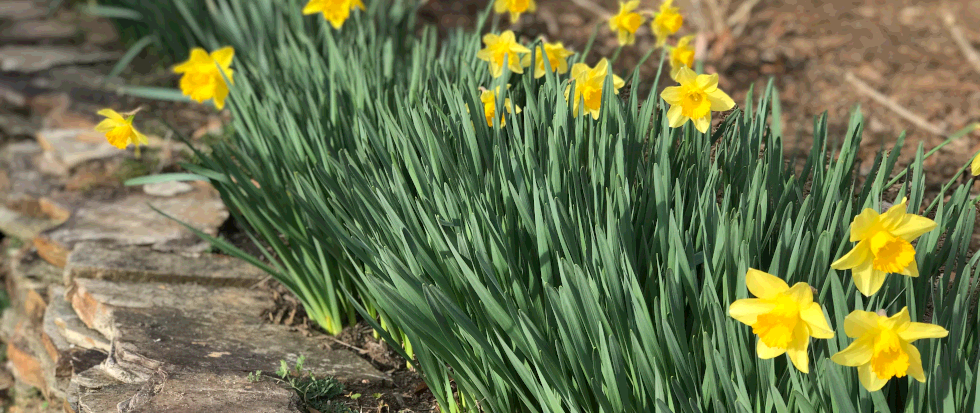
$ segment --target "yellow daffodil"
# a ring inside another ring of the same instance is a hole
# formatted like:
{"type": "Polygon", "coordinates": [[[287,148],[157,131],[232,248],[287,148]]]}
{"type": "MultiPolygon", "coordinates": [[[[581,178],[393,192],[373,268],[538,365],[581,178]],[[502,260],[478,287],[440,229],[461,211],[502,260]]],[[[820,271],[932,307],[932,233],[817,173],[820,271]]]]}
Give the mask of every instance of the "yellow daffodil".
{"type": "Polygon", "coordinates": [[[611,30],[617,33],[619,43],[621,46],[630,45],[635,42],[635,34],[638,29],[643,23],[643,17],[634,11],[639,5],[639,0],[634,0],[626,2],[620,2],[620,9],[618,14],[610,18],[609,22],[609,26],[611,30]]]}
{"type": "Polygon", "coordinates": [[[935,229],[937,225],[933,220],[913,214],[906,213],[908,199],[903,199],[901,203],[890,208],[882,215],[872,209],[866,209],[852,221],[850,228],[850,242],[858,242],[851,251],[832,264],[832,268],[839,270],[851,269],[854,282],[858,290],[867,297],[880,290],[887,273],[897,273],[914,277],[918,277],[918,268],[915,258],[915,251],[910,242],[927,232],[935,229]]]}
{"type": "Polygon", "coordinates": [[[124,149],[130,144],[135,145],[138,149],[141,144],[148,144],[148,140],[146,136],[138,131],[132,124],[136,111],[128,113],[126,117],[111,109],[104,109],[97,111],[98,115],[107,117],[95,127],[95,130],[101,133],[105,133],[107,139],[110,144],[120,149],[124,149]]]}
{"type": "Polygon", "coordinates": [[[174,73],[183,74],[180,83],[180,87],[184,95],[199,103],[212,98],[215,105],[219,110],[223,109],[225,100],[229,93],[229,89],[224,79],[225,76],[233,85],[233,71],[230,67],[236,51],[231,47],[225,47],[208,54],[203,48],[192,48],[189,60],[178,65],[173,68],[174,73]]]}
{"type": "Polygon", "coordinates": [[[513,31],[508,30],[499,35],[491,33],[484,35],[483,40],[486,47],[477,53],[477,58],[488,62],[493,77],[496,78],[502,75],[505,63],[513,73],[523,73],[523,68],[521,64],[521,54],[530,53],[530,50],[517,42],[513,31]]]}
{"type": "Polygon", "coordinates": [[[973,159],[971,163],[971,171],[974,176],[976,176],[980,175],[980,155],[976,155],[973,159]]]}
{"type": "MultiPolygon", "coordinates": [[[[607,74],[609,70],[609,65],[607,59],[602,59],[593,69],[583,63],[577,63],[571,67],[571,74],[575,89],[573,99],[573,114],[577,117],[579,113],[579,101],[584,102],[584,112],[591,115],[594,119],[598,119],[602,101],[603,88],[607,74]]],[[[615,94],[619,94],[619,89],[623,87],[625,83],[623,79],[613,73],[613,85],[615,94]]],[[[569,99],[571,84],[565,91],[565,99],[569,99]]]]}
{"type": "MultiPolygon", "coordinates": [[[[535,57],[534,77],[537,78],[543,77],[546,72],[544,60],[545,56],[547,57],[551,70],[561,74],[567,73],[569,69],[567,58],[573,55],[573,51],[564,48],[563,43],[558,42],[554,43],[543,43],[544,53],[542,53],[538,50],[535,57]]],[[[525,54],[521,62],[522,66],[527,67],[531,67],[530,54],[525,54]]]]}
{"type": "Polygon", "coordinates": [[[508,12],[510,13],[511,22],[519,20],[521,14],[526,12],[533,13],[536,9],[536,4],[535,0],[496,0],[494,5],[496,13],[501,14],[508,12]]]}
{"type": "Polygon", "coordinates": [[[304,15],[309,15],[318,13],[322,13],[323,17],[336,29],[340,29],[346,20],[349,18],[351,10],[358,8],[364,10],[365,8],[362,0],[310,0],[306,5],[302,11],[304,15]]]}
{"type": "Polygon", "coordinates": [[[910,343],[918,339],[947,337],[948,333],[943,327],[927,323],[911,322],[907,307],[891,317],[865,311],[854,311],[845,318],[844,326],[846,336],[857,339],[843,350],[832,356],[831,360],[841,365],[858,368],[859,380],[868,391],[879,391],[890,378],[909,375],[920,382],[926,381],[919,351],[910,343]]]}
{"type": "Polygon", "coordinates": [[[689,45],[694,36],[692,35],[682,37],[671,51],[670,56],[671,74],[671,78],[676,78],[681,67],[687,67],[688,69],[692,69],[694,64],[695,52],[694,48],[689,45]]]}
{"type": "MultiPolygon", "coordinates": [[[[496,106],[497,94],[500,90],[499,86],[492,90],[484,90],[481,94],[480,98],[484,106],[485,117],[488,126],[493,127],[493,120],[496,115],[496,106]]],[[[521,113],[521,108],[514,106],[511,102],[510,98],[505,98],[504,105],[508,114],[515,113],[521,113]]],[[[501,115],[499,125],[501,127],[505,126],[506,120],[506,115],[501,115]]]]}
{"type": "Polygon", "coordinates": [[[657,40],[657,47],[663,46],[669,36],[677,32],[683,24],[683,17],[679,12],[679,8],[672,6],[672,0],[665,0],[661,5],[658,13],[656,13],[651,26],[654,34],[657,40]]]}
{"type": "Polygon", "coordinates": [[[680,86],[666,87],[660,96],[671,106],[667,114],[670,127],[675,128],[680,127],[689,120],[692,120],[697,130],[703,133],[707,132],[711,122],[711,111],[725,111],[733,108],[735,104],[733,100],[718,87],[718,74],[699,75],[687,67],[680,67],[675,78],[680,86]]]}
{"type": "Polygon", "coordinates": [[[758,335],[757,354],[761,359],[770,359],[785,353],[800,372],[808,373],[808,349],[810,337],[822,339],[833,338],[834,333],[828,324],[821,306],[813,300],[811,286],[801,281],[790,287],[781,279],[757,269],[749,269],[746,275],[746,283],[749,290],[756,298],[741,299],[732,303],[729,308],[729,315],[736,320],[752,327],[754,334],[758,335]]]}

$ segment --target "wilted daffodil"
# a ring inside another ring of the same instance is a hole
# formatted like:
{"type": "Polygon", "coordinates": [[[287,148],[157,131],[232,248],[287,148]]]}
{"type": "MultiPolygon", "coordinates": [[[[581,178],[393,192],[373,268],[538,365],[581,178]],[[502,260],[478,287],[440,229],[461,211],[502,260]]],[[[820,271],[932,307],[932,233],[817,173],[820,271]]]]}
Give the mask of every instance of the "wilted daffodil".
{"type": "Polygon", "coordinates": [[[656,13],[651,25],[653,32],[656,37],[657,41],[656,45],[659,47],[665,44],[667,37],[677,32],[683,24],[683,17],[679,12],[679,8],[672,6],[672,0],[665,0],[661,5],[658,13],[656,13]]]}
{"type": "Polygon", "coordinates": [[[935,229],[937,225],[933,220],[913,214],[906,213],[907,199],[903,198],[902,202],[889,208],[883,215],[871,209],[866,209],[852,221],[850,228],[850,242],[858,242],[851,251],[832,264],[832,268],[839,270],[851,269],[854,282],[858,290],[867,297],[880,290],[887,273],[897,273],[914,277],[918,277],[918,268],[915,258],[915,251],[910,242],[927,232],[935,229]]]}
{"type": "Polygon", "coordinates": [[[232,47],[225,47],[209,54],[202,48],[192,48],[189,60],[178,65],[173,68],[174,73],[183,74],[180,83],[181,92],[191,99],[200,103],[212,98],[215,105],[219,110],[223,109],[225,100],[229,93],[229,89],[225,81],[225,77],[234,85],[233,72],[230,68],[235,52],[232,47]]]}
{"type": "MultiPolygon", "coordinates": [[[[573,51],[564,48],[563,43],[558,42],[554,43],[543,43],[544,53],[539,50],[535,54],[534,77],[537,78],[543,77],[546,72],[544,60],[545,56],[547,57],[551,70],[561,74],[567,73],[569,69],[567,58],[573,55],[573,51]]],[[[531,54],[525,54],[522,59],[521,64],[525,67],[531,67],[531,54]]]]}
{"type": "Polygon", "coordinates": [[[687,67],[688,69],[692,69],[694,64],[695,52],[694,48],[689,45],[695,36],[692,35],[681,37],[676,46],[672,49],[670,54],[671,78],[676,78],[681,67],[687,67]]]}
{"type": "Polygon", "coordinates": [[[501,14],[508,12],[510,13],[511,22],[519,20],[521,14],[526,12],[533,13],[536,9],[536,4],[535,0],[495,0],[494,6],[496,13],[501,14]]]}
{"type": "Polygon", "coordinates": [[[609,22],[609,26],[611,30],[617,33],[619,43],[621,46],[630,45],[635,42],[635,34],[638,29],[643,23],[643,17],[638,13],[633,11],[639,6],[639,0],[633,0],[626,2],[620,2],[620,9],[618,14],[610,18],[609,22]]]}
{"type": "MultiPolygon", "coordinates": [[[[484,90],[481,94],[480,98],[484,106],[485,117],[488,126],[493,127],[493,120],[497,113],[496,108],[497,94],[500,90],[499,86],[492,90],[484,90]]],[[[504,105],[508,114],[515,113],[521,113],[521,108],[514,106],[511,102],[510,98],[505,98],[504,105]]],[[[506,122],[506,115],[501,115],[499,123],[500,128],[504,126],[506,122]]]]}
{"type": "MultiPolygon", "coordinates": [[[[574,116],[578,117],[579,111],[579,105],[580,99],[584,104],[584,112],[591,115],[594,119],[598,119],[602,101],[603,88],[607,74],[609,70],[609,65],[607,59],[602,59],[593,69],[583,63],[577,63],[571,67],[571,74],[574,85],[573,108],[574,116]]],[[[619,89],[623,87],[625,83],[623,79],[613,73],[613,85],[615,94],[619,94],[619,89]]],[[[571,84],[565,91],[565,99],[569,99],[571,84]]]]}
{"type": "Polygon", "coordinates": [[[488,62],[493,77],[496,78],[502,75],[505,62],[510,70],[515,73],[523,73],[523,68],[521,65],[521,54],[530,53],[530,50],[517,42],[513,31],[508,30],[499,35],[491,33],[484,35],[483,40],[486,47],[477,53],[477,58],[488,62]]]}
{"type": "Polygon", "coordinates": [[[364,10],[365,8],[362,0],[310,0],[306,5],[302,11],[304,15],[308,15],[322,13],[323,17],[336,29],[340,29],[349,17],[351,10],[357,8],[364,10]]]}
{"type": "Polygon", "coordinates": [[[759,338],[757,344],[757,355],[763,359],[770,359],[785,353],[800,372],[808,373],[808,349],[810,337],[822,339],[833,338],[834,333],[828,324],[821,306],[813,300],[811,286],[801,281],[790,287],[780,278],[756,269],[749,269],[746,274],[746,283],[749,290],[756,298],[741,299],[732,303],[729,308],[729,315],[736,320],[752,327],[753,331],[759,338]]]}
{"type": "Polygon", "coordinates": [[[681,67],[674,79],[679,83],[679,86],[665,88],[660,96],[671,106],[667,114],[670,127],[675,128],[680,127],[689,120],[693,121],[696,129],[704,134],[711,125],[711,111],[725,111],[733,108],[735,104],[733,100],[718,87],[718,74],[699,75],[687,67],[681,67]]]}
{"type": "Polygon", "coordinates": [[[868,391],[879,391],[890,378],[909,375],[920,382],[926,382],[919,351],[910,343],[916,340],[926,338],[940,338],[948,336],[948,331],[940,326],[925,323],[911,322],[907,306],[898,313],[890,317],[866,311],[854,311],[845,318],[844,326],[846,336],[857,339],[843,350],[832,356],[831,360],[841,365],[858,368],[859,380],[868,391]]]}
{"type": "Polygon", "coordinates": [[[136,111],[126,113],[126,117],[112,109],[103,109],[98,111],[98,115],[107,117],[95,127],[95,130],[101,133],[105,133],[108,141],[111,145],[120,149],[124,149],[130,144],[135,145],[138,153],[139,145],[149,144],[146,136],[140,132],[132,125],[136,111]]]}

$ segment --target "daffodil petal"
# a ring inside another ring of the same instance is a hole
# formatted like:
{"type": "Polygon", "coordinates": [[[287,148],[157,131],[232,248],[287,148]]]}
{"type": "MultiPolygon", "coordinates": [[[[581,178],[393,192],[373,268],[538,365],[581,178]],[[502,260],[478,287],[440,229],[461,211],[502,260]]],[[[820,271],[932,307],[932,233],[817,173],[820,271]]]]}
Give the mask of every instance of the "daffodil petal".
{"type": "Polygon", "coordinates": [[[705,92],[709,94],[717,89],[719,76],[716,74],[702,74],[696,76],[695,80],[695,84],[701,89],[705,92]]]}
{"type": "Polygon", "coordinates": [[[971,163],[971,171],[974,176],[980,175],[980,155],[976,155],[973,159],[971,163]]]}
{"type": "Polygon", "coordinates": [[[924,383],[926,380],[922,365],[921,356],[916,347],[908,343],[902,343],[903,349],[907,353],[909,365],[907,369],[907,375],[913,377],[918,381],[924,383]]]}
{"type": "Polygon", "coordinates": [[[125,122],[125,119],[119,113],[112,109],[102,109],[97,112],[98,115],[103,116],[114,121],[121,122],[125,122]]]}
{"type": "Polygon", "coordinates": [[[750,298],[737,300],[730,305],[729,310],[729,315],[736,320],[750,326],[756,323],[758,316],[769,312],[775,307],[775,304],[756,298],[750,298]]]}
{"type": "Polygon", "coordinates": [[[571,77],[576,81],[578,81],[585,76],[590,69],[587,64],[581,63],[575,63],[571,69],[571,77]]]}
{"type": "Polygon", "coordinates": [[[684,67],[679,70],[676,79],[675,79],[678,83],[683,84],[695,82],[697,77],[696,73],[692,70],[688,68],[684,67]]]}
{"type": "Polygon", "coordinates": [[[852,248],[852,250],[831,264],[831,268],[838,270],[843,270],[855,268],[872,260],[872,253],[870,249],[868,241],[861,241],[852,248]]]}
{"type": "Polygon", "coordinates": [[[896,226],[902,222],[907,213],[907,198],[903,198],[903,200],[889,208],[886,212],[880,215],[880,220],[883,227],[887,229],[895,228],[896,226]]]}
{"type": "Polygon", "coordinates": [[[772,348],[768,346],[760,339],[757,342],[757,356],[761,359],[771,359],[783,354],[786,352],[786,349],[772,348]]]}
{"type": "Polygon", "coordinates": [[[852,278],[858,290],[865,296],[870,296],[877,292],[882,286],[887,275],[887,273],[873,268],[872,261],[867,261],[852,270],[852,278]]]}
{"type": "Polygon", "coordinates": [[[876,231],[880,229],[880,215],[872,209],[866,208],[863,212],[855,217],[850,226],[850,242],[856,242],[868,238],[876,231]]]}
{"type": "Polygon", "coordinates": [[[937,223],[931,219],[913,214],[906,214],[901,222],[891,228],[887,228],[894,236],[902,238],[907,241],[912,241],[924,234],[933,230],[937,227],[937,223]]]}
{"type": "Polygon", "coordinates": [[[912,277],[918,277],[919,275],[918,266],[917,262],[913,259],[911,263],[899,273],[912,277]]]}
{"type": "Polygon", "coordinates": [[[709,102],[711,103],[711,111],[726,111],[734,108],[735,102],[724,92],[716,87],[715,89],[707,93],[709,102]]]}
{"type": "Polygon", "coordinates": [[[794,330],[794,335],[793,340],[786,352],[787,355],[795,367],[803,373],[809,373],[808,362],[808,354],[809,338],[806,332],[806,328],[799,323],[794,330]]]}
{"type": "Polygon", "coordinates": [[[859,380],[864,388],[870,392],[879,391],[887,382],[887,380],[878,378],[878,377],[872,370],[870,364],[865,364],[858,367],[859,380]]]}
{"type": "Polygon", "coordinates": [[[710,127],[711,120],[710,113],[702,118],[694,119],[693,118],[693,122],[697,130],[702,133],[707,133],[710,127]]]}
{"type": "Polygon", "coordinates": [[[625,86],[625,81],[620,77],[616,75],[613,75],[613,83],[614,89],[616,89],[617,94],[619,89],[625,86]]]}
{"type": "Polygon", "coordinates": [[[676,87],[667,87],[662,91],[661,96],[662,99],[669,104],[674,105],[678,105],[683,97],[682,88],[674,86],[676,87]]]}
{"type": "Polygon", "coordinates": [[[234,57],[235,51],[232,47],[225,47],[211,53],[211,57],[220,67],[225,68],[229,67],[232,62],[234,57]]]}
{"type": "Polygon", "coordinates": [[[932,338],[942,338],[948,336],[948,331],[944,328],[940,326],[932,324],[916,322],[911,322],[908,327],[898,332],[899,337],[907,342],[912,342],[919,339],[932,338]]]}
{"type": "Polygon", "coordinates": [[[683,115],[682,109],[679,105],[671,106],[667,113],[668,120],[670,128],[676,128],[682,126],[686,122],[688,118],[683,115]]]}
{"type": "Polygon", "coordinates": [[[95,130],[102,133],[107,133],[113,130],[117,126],[119,122],[112,119],[105,119],[95,126],[95,130]]]}
{"type": "Polygon", "coordinates": [[[789,288],[785,281],[773,275],[756,269],[750,268],[745,275],[747,288],[755,297],[766,299],[775,297],[775,296],[788,290],[789,288]]]}
{"type": "Polygon", "coordinates": [[[834,332],[827,322],[823,309],[818,303],[809,303],[811,304],[801,309],[800,314],[800,318],[806,323],[809,330],[809,335],[815,338],[822,339],[829,339],[834,337],[834,332]]]}
{"type": "Polygon", "coordinates": [[[852,342],[849,346],[830,357],[833,362],[844,366],[855,367],[867,364],[871,359],[873,355],[874,336],[867,336],[852,342]]]}
{"type": "Polygon", "coordinates": [[[813,301],[812,291],[810,286],[806,283],[802,282],[798,282],[787,290],[786,294],[793,299],[796,303],[802,307],[808,307],[813,301]]]}
{"type": "Polygon", "coordinates": [[[863,311],[859,310],[855,310],[845,317],[844,324],[844,329],[846,336],[854,338],[860,338],[877,328],[879,316],[872,312],[863,311]]]}

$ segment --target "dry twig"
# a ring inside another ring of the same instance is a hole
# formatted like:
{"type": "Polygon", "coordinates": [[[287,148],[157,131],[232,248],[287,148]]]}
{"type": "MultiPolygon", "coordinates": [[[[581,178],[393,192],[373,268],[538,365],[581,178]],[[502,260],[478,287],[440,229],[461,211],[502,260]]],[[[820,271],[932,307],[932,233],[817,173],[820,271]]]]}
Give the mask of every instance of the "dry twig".
{"type": "Polygon", "coordinates": [[[850,71],[845,74],[845,80],[853,85],[858,91],[874,100],[920,128],[927,131],[940,136],[947,136],[948,134],[943,128],[933,124],[905,108],[892,99],[875,90],[866,83],[859,79],[850,71]]]}
{"type": "Polygon", "coordinates": [[[743,3],[731,14],[727,20],[727,25],[731,30],[734,37],[739,37],[744,31],[751,16],[751,10],[762,0],[748,0],[743,3]]]}
{"type": "Polygon", "coordinates": [[[980,73],[980,54],[972,46],[961,30],[956,24],[955,17],[948,11],[944,11],[944,22],[950,32],[953,39],[959,47],[967,59],[978,73],[980,73]]]}
{"type": "Polygon", "coordinates": [[[572,0],[573,3],[580,7],[590,11],[597,15],[599,18],[604,20],[610,18],[613,14],[607,10],[597,4],[596,2],[587,0],[572,0]]]}

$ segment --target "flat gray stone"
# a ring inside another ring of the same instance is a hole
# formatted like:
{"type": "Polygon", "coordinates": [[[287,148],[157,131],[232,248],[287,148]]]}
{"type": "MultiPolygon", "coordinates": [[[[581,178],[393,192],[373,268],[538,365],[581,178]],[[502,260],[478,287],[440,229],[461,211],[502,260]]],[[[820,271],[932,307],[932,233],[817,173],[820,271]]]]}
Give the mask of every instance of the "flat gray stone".
{"type": "Polygon", "coordinates": [[[119,156],[125,156],[127,152],[119,149],[108,143],[104,136],[91,129],[45,129],[37,132],[36,137],[48,160],[59,165],[64,174],[77,166],[87,162],[119,156]]]}
{"type": "Polygon", "coordinates": [[[4,147],[0,148],[0,171],[6,176],[0,186],[0,204],[15,198],[32,198],[36,199],[46,196],[56,188],[56,184],[36,170],[36,159],[44,153],[35,141],[24,141],[9,144],[4,147]]]}
{"type": "MultiPolygon", "coordinates": [[[[0,110],[0,137],[6,136],[11,137],[16,137],[33,136],[38,128],[26,118],[20,115],[0,110]]],[[[20,102],[22,107],[25,98],[15,92],[9,92],[0,88],[0,109],[5,105],[16,106],[20,102]]]]}
{"type": "Polygon", "coordinates": [[[96,243],[82,243],[77,245],[70,256],[64,273],[66,278],[65,282],[70,284],[75,278],[84,278],[113,281],[132,282],[155,282],[172,284],[187,283],[215,286],[228,286],[251,287],[266,277],[265,272],[241,260],[229,256],[210,254],[203,254],[197,257],[187,257],[175,254],[157,252],[148,247],[130,246],[109,247],[96,243]]]}
{"type": "Polygon", "coordinates": [[[161,183],[148,184],[144,185],[143,188],[144,192],[149,195],[161,197],[170,197],[189,192],[193,190],[193,186],[184,182],[159,182],[161,183]]]}
{"type": "Polygon", "coordinates": [[[52,228],[60,224],[55,220],[34,217],[19,213],[0,205],[0,233],[22,240],[29,241],[45,230],[52,228]]]}
{"type": "Polygon", "coordinates": [[[86,52],[71,46],[8,45],[0,48],[0,71],[8,72],[32,73],[58,66],[73,64],[86,64],[113,60],[120,57],[120,53],[101,51],[86,52]]]}
{"type": "Polygon", "coordinates": [[[282,359],[292,363],[300,356],[306,356],[305,368],[318,377],[333,377],[346,382],[374,382],[391,380],[387,375],[378,371],[366,361],[349,351],[331,349],[322,338],[307,337],[282,325],[264,323],[260,316],[272,303],[266,292],[236,287],[215,287],[192,284],[126,283],[76,278],[69,293],[69,301],[83,322],[104,335],[114,343],[114,356],[120,366],[130,371],[134,377],[147,377],[160,368],[216,373],[221,372],[276,371],[282,359]]]}
{"type": "Polygon", "coordinates": [[[6,41],[23,42],[46,42],[68,40],[79,35],[77,26],[64,23],[54,20],[19,20],[0,32],[0,40],[6,41]]]}
{"type": "MultiPolygon", "coordinates": [[[[75,397],[69,396],[69,401],[82,413],[107,413],[130,412],[178,413],[193,412],[226,413],[258,412],[269,413],[300,413],[298,396],[292,391],[278,386],[267,380],[252,383],[239,375],[198,372],[180,372],[171,374],[159,374],[143,385],[108,382],[105,374],[98,378],[99,388],[94,389],[79,387],[75,397]]],[[[99,377],[99,372],[87,373],[89,383],[92,376],[99,377]]]]}
{"type": "Polygon", "coordinates": [[[44,261],[32,250],[15,250],[8,254],[9,270],[7,277],[7,290],[10,296],[12,309],[24,316],[20,320],[39,325],[43,317],[47,304],[46,300],[48,288],[53,285],[61,285],[63,278],[62,270],[44,261]]]}
{"type": "Polygon", "coordinates": [[[99,242],[110,246],[149,245],[169,246],[169,250],[186,250],[199,253],[198,245],[205,244],[192,232],[179,223],[155,211],[154,207],[182,222],[192,226],[210,235],[215,235],[219,226],[228,218],[228,212],[216,191],[208,187],[195,187],[195,191],[170,198],[153,197],[142,193],[132,193],[106,199],[86,199],[73,206],[71,216],[64,224],[39,234],[34,240],[34,245],[45,260],[60,267],[65,267],[70,251],[78,244],[84,242],[99,242]],[[185,244],[173,243],[186,240],[191,242],[185,244]]]}
{"type": "Polygon", "coordinates": [[[0,19],[8,20],[20,20],[37,18],[46,15],[46,9],[33,0],[0,0],[0,19]]]}
{"type": "Polygon", "coordinates": [[[89,328],[83,323],[69,303],[64,297],[65,289],[59,286],[49,288],[49,300],[43,322],[43,332],[59,351],[73,347],[95,350],[107,353],[110,349],[110,342],[98,332],[89,328]]]}

